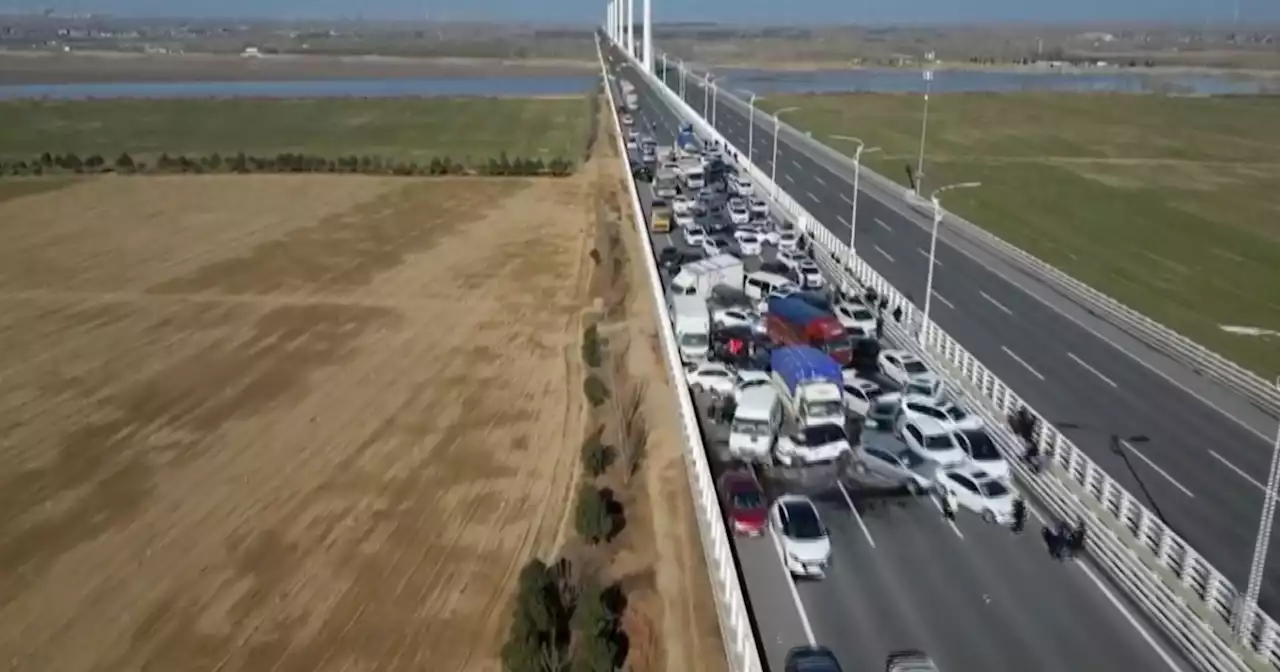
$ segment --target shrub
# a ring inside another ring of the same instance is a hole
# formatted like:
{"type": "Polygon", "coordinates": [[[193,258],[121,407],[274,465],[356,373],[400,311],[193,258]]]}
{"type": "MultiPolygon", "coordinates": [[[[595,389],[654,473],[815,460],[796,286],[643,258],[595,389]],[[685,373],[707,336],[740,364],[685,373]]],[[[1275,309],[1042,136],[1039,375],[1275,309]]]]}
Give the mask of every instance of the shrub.
{"type": "Polygon", "coordinates": [[[568,642],[566,621],[573,604],[566,604],[563,597],[566,593],[561,584],[567,577],[567,562],[553,568],[534,558],[521,570],[515,600],[513,617],[508,636],[500,652],[503,668],[509,672],[542,672],[546,662],[560,656],[568,642]]]}
{"type": "Polygon", "coordinates": [[[594,368],[600,366],[603,360],[602,349],[602,345],[600,340],[597,326],[593,324],[588,326],[584,329],[582,346],[582,354],[584,362],[588,367],[594,368]]]}
{"type": "Polygon", "coordinates": [[[611,510],[611,499],[601,490],[590,484],[584,484],[578,494],[575,512],[575,527],[579,535],[589,543],[594,545],[612,538],[616,528],[615,518],[611,510]]]}
{"type": "Polygon", "coordinates": [[[617,453],[613,447],[603,443],[601,439],[601,431],[597,430],[583,442],[581,458],[585,472],[593,477],[597,477],[604,473],[614,463],[617,453]]]}
{"type": "Polygon", "coordinates": [[[609,392],[603,381],[593,374],[590,374],[584,380],[583,387],[585,396],[593,408],[597,408],[610,398],[609,392]]]}

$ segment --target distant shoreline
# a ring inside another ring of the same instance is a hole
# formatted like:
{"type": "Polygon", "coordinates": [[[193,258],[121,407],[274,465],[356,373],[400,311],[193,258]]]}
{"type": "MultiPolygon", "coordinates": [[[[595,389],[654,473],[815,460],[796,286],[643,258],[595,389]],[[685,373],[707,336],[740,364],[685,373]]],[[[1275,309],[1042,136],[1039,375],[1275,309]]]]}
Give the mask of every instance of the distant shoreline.
{"type": "Polygon", "coordinates": [[[284,81],[517,77],[571,77],[596,74],[599,66],[594,60],[544,59],[420,58],[377,56],[273,55],[259,57],[213,54],[138,54],[118,52],[81,52],[67,53],[0,51],[0,85],[248,81],[284,81]]]}

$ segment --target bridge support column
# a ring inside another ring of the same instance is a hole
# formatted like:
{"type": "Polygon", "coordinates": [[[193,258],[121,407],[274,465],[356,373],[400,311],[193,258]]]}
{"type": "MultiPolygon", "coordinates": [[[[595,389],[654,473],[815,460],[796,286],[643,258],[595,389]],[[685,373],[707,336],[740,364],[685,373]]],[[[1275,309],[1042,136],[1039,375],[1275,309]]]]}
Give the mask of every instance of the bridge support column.
{"type": "Polygon", "coordinates": [[[643,32],[642,38],[643,50],[643,63],[646,70],[652,74],[654,70],[652,30],[651,0],[642,0],[643,4],[643,9],[642,14],[643,20],[642,24],[643,32]]]}
{"type": "Polygon", "coordinates": [[[634,0],[625,0],[625,9],[626,41],[625,43],[627,52],[632,58],[636,57],[635,40],[634,30],[635,26],[634,15],[634,0]]]}

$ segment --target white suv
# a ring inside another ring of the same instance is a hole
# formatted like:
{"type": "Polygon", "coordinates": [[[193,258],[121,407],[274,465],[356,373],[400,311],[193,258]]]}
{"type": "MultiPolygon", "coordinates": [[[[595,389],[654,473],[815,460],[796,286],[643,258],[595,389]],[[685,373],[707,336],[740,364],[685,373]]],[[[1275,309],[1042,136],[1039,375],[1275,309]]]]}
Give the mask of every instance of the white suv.
{"type": "Polygon", "coordinates": [[[822,522],[815,505],[809,498],[802,495],[787,494],[775,500],[770,513],[770,523],[781,543],[787,569],[794,576],[823,577],[831,555],[831,545],[827,529],[822,522]]]}
{"type": "Polygon", "coordinates": [[[905,422],[901,427],[900,437],[912,451],[917,453],[921,458],[935,462],[944,467],[949,467],[965,465],[968,461],[968,456],[953,434],[953,429],[929,417],[921,416],[905,422]]]}

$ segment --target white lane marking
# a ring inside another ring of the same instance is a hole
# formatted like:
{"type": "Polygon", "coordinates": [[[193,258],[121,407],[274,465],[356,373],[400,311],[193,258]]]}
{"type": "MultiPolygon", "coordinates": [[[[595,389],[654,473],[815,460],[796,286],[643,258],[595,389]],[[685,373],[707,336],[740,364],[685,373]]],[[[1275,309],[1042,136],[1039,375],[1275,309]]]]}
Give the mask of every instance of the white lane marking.
{"type": "MultiPolygon", "coordinates": [[[[1081,570],[1086,575],[1138,633],[1166,664],[1172,672],[1185,672],[1164,649],[1155,638],[1150,635],[1141,621],[1137,619],[1123,602],[1117,598],[1109,588],[1085,562],[1074,562],[1073,565],[1081,570]]],[[[1050,524],[1051,517],[1041,513],[1033,503],[1024,497],[1023,500],[1026,504],[1028,510],[1039,522],[1043,527],[1050,524]]]]}
{"type": "Polygon", "coordinates": [[[1001,346],[1002,350],[1036,377],[1042,381],[1046,378],[1038,372],[1008,348],[1005,346],[1001,346]]]}
{"type": "Polygon", "coordinates": [[[890,226],[880,219],[878,218],[874,218],[875,223],[887,230],[892,230],[890,226]]]}
{"type": "Polygon", "coordinates": [[[811,192],[806,192],[807,196],[813,201],[815,202],[819,202],[819,199],[811,192]]]}
{"type": "Polygon", "coordinates": [[[786,179],[790,182],[794,183],[794,179],[788,174],[784,174],[785,179],[786,179]]]}
{"type": "Polygon", "coordinates": [[[795,160],[791,160],[790,162],[795,168],[799,170],[803,170],[803,166],[796,161],[795,160]]]}
{"type": "Polygon", "coordinates": [[[1194,499],[1195,495],[1189,489],[1184,486],[1127,441],[1121,440],[1120,445],[1131,452],[1186,495],[1194,499]]]}
{"type": "MultiPolygon", "coordinates": [[[[954,520],[947,519],[944,514],[943,519],[958,537],[963,540],[964,536],[956,525],[954,520]]],[[[938,494],[934,494],[930,495],[930,499],[941,514],[943,510],[938,494]]]]}
{"type": "Polygon", "coordinates": [[[810,622],[795,584],[795,578],[787,567],[784,551],[779,540],[772,530],[768,530],[768,534],[772,542],[786,579],[787,584],[789,589],[806,637],[810,645],[816,645],[816,640],[810,622]]]}
{"type": "Polygon", "coordinates": [[[931,294],[935,299],[952,309],[955,309],[955,306],[949,301],[943,297],[936,291],[931,294]]]}
{"type": "Polygon", "coordinates": [[[1013,315],[1013,312],[1008,308],[984,292],[980,290],[980,295],[999,309],[1009,315],[1013,315]]]}
{"type": "Polygon", "coordinates": [[[843,217],[844,216],[837,215],[837,219],[843,224],[849,227],[850,223],[850,222],[843,217]]]}
{"type": "Polygon", "coordinates": [[[840,196],[840,198],[846,203],[852,205],[852,199],[848,196],[842,193],[838,195],[840,196]]]}
{"type": "Polygon", "coordinates": [[[813,178],[816,182],[824,186],[826,186],[826,182],[816,175],[813,176],[813,178]]]}
{"type": "Polygon", "coordinates": [[[845,487],[841,481],[836,482],[853,516],[857,522],[868,542],[873,549],[876,545],[873,538],[853,503],[851,498],[845,487]]]}
{"type": "Polygon", "coordinates": [[[1209,448],[1210,455],[1218,460],[1224,465],[1249,482],[1259,489],[1265,492],[1265,486],[1216,452],[1209,448]]]}
{"type": "Polygon", "coordinates": [[[891,262],[895,262],[894,258],[878,246],[873,246],[876,251],[877,251],[891,262]]]}
{"type": "MultiPolygon", "coordinates": [[[[928,259],[930,256],[928,252],[920,248],[916,248],[916,250],[919,254],[928,259]]],[[[943,267],[943,263],[935,258],[934,261],[937,267],[943,267]]]]}
{"type": "Polygon", "coordinates": [[[1072,353],[1068,352],[1067,355],[1074,361],[1114,388],[1119,387],[1116,383],[1093,367],[1088,364],[1072,353]]]}

